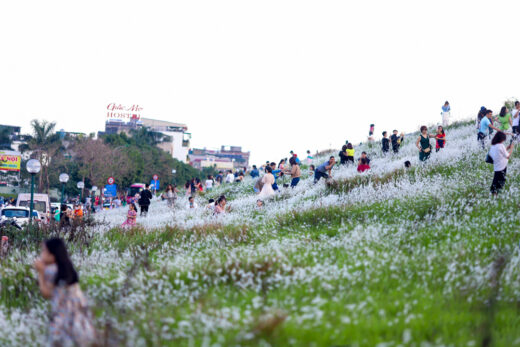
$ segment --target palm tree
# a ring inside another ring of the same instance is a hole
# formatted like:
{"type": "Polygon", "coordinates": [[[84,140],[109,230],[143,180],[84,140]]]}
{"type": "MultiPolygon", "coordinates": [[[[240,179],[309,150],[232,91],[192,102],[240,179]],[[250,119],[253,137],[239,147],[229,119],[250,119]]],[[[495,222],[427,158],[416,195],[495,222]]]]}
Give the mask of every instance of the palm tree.
{"type": "Polygon", "coordinates": [[[45,190],[48,194],[49,186],[49,176],[48,169],[51,159],[57,152],[61,146],[61,143],[58,136],[53,132],[57,123],[45,121],[47,120],[40,121],[36,119],[31,121],[31,125],[33,132],[32,138],[29,142],[29,148],[32,152],[32,156],[40,161],[42,168],[39,178],[39,191],[42,192],[45,184],[45,190]]]}

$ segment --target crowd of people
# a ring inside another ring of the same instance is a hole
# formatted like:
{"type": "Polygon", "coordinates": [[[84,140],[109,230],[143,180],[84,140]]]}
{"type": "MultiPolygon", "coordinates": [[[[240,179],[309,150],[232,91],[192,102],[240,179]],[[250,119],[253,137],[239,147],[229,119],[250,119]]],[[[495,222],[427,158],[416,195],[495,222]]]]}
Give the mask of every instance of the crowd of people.
{"type": "MultiPolygon", "coordinates": [[[[41,294],[52,301],[52,306],[49,334],[51,344],[58,342],[58,345],[87,345],[97,339],[91,314],[87,307],[85,298],[79,287],[79,277],[70,259],[62,239],[50,239],[43,243],[40,257],[34,262],[41,294]]],[[[254,189],[258,196],[256,207],[262,210],[266,200],[275,195],[280,188],[277,183],[282,179],[284,188],[296,187],[300,181],[302,173],[301,162],[297,155],[291,151],[290,160],[282,159],[278,164],[268,161],[260,168],[254,165],[251,171],[244,170],[221,172],[215,177],[209,175],[203,184],[197,177],[186,183],[185,188],[188,199],[186,209],[195,209],[199,208],[195,199],[196,194],[204,191],[211,192],[216,185],[241,183],[247,172],[255,180],[254,189]],[[285,183],[283,176],[290,176],[290,183],[285,183]]],[[[487,139],[491,139],[491,146],[485,161],[493,164],[494,174],[490,192],[495,195],[503,188],[506,179],[507,165],[514,148],[513,140],[519,133],[520,104],[516,101],[515,108],[511,113],[505,106],[496,117],[491,110],[482,107],[477,116],[477,139],[484,147],[487,139]],[[511,139],[508,147],[504,145],[509,135],[511,139]]],[[[424,163],[430,158],[433,148],[429,140],[435,139],[436,153],[446,146],[446,136],[444,128],[448,123],[450,108],[447,101],[443,107],[443,125],[439,125],[435,134],[429,134],[427,126],[421,126],[419,136],[415,143],[418,150],[419,160],[424,163]]],[[[339,164],[334,155],[316,167],[308,150],[306,159],[310,174],[314,176],[314,183],[331,177],[331,172],[335,165],[355,165],[355,147],[347,141],[339,153],[339,164]]],[[[138,213],[146,218],[151,201],[154,197],[148,185],[128,203],[128,214],[123,226],[128,227],[135,227],[138,213]]],[[[390,144],[394,155],[398,153],[404,142],[404,134],[394,130],[389,139],[386,131],[382,133],[381,148],[381,156],[390,155],[390,144]]],[[[225,214],[227,210],[227,198],[222,194],[216,200],[210,199],[205,207],[215,215],[225,214]]],[[[175,208],[179,191],[175,185],[168,185],[161,197],[169,207],[175,208]]],[[[358,172],[370,171],[370,159],[365,151],[358,159],[358,172]]],[[[82,216],[75,208],[73,212],[65,209],[60,212],[61,221],[82,216]]],[[[412,164],[407,160],[404,167],[409,168],[412,164]]]]}

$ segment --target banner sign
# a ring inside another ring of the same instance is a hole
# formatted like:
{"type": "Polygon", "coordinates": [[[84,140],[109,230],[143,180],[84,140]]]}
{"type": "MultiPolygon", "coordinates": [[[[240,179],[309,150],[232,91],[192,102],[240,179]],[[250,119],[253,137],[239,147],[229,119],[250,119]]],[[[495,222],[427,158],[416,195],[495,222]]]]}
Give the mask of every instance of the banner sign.
{"type": "Polygon", "coordinates": [[[157,191],[160,189],[160,180],[156,179],[158,180],[151,180],[150,183],[151,189],[157,191]]]}
{"type": "Polygon", "coordinates": [[[13,151],[0,151],[0,171],[7,171],[18,172],[20,171],[21,163],[21,153],[13,151]]]}
{"type": "Polygon", "coordinates": [[[111,103],[107,105],[107,119],[130,119],[139,120],[141,117],[141,113],[144,108],[136,104],[129,106],[115,103],[111,103]]]}
{"type": "Polygon", "coordinates": [[[113,198],[117,196],[117,185],[115,184],[111,184],[109,185],[105,185],[105,188],[104,193],[105,197],[113,198]]]}

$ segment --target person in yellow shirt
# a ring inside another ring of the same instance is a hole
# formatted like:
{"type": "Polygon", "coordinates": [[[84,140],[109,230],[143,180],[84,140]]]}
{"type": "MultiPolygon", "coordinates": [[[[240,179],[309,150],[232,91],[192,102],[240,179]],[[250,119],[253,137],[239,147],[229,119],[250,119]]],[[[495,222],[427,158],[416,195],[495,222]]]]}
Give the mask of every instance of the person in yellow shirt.
{"type": "Polygon", "coordinates": [[[346,155],[346,163],[348,164],[352,164],[354,163],[354,159],[355,151],[351,143],[349,143],[347,144],[346,155]]]}

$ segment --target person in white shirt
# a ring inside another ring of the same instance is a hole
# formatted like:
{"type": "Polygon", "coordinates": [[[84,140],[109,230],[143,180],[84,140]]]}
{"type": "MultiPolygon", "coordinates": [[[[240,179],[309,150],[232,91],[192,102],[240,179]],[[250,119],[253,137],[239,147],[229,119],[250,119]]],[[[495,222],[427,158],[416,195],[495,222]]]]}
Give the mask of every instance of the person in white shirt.
{"type": "Polygon", "coordinates": [[[498,131],[495,135],[492,140],[492,145],[490,149],[489,154],[493,161],[494,171],[494,176],[491,187],[491,192],[495,197],[500,190],[504,187],[506,179],[506,174],[508,161],[513,151],[514,146],[511,140],[510,144],[507,148],[503,145],[506,139],[505,133],[498,131]]]}
{"type": "Polygon", "coordinates": [[[512,111],[512,129],[513,133],[517,135],[520,134],[520,103],[519,101],[515,101],[515,106],[512,111]]]}
{"type": "Polygon", "coordinates": [[[205,180],[206,191],[211,191],[214,183],[213,177],[212,175],[208,175],[207,178],[206,182],[205,180]]]}
{"type": "Polygon", "coordinates": [[[190,209],[197,209],[198,207],[197,203],[194,201],[194,197],[192,196],[190,196],[188,202],[187,208],[190,209]]]}
{"type": "Polygon", "coordinates": [[[226,178],[226,183],[233,183],[235,178],[235,177],[232,172],[233,171],[229,170],[227,175],[226,178]]]}

